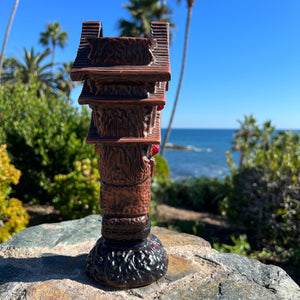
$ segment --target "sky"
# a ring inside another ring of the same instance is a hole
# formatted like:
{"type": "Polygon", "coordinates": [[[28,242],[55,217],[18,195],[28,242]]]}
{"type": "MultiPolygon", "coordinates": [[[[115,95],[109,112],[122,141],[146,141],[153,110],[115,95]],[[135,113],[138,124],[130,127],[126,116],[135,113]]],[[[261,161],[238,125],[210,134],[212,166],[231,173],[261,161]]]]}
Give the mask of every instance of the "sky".
{"type": "MultiPolygon", "coordinates": [[[[277,129],[300,129],[300,0],[196,0],[192,12],[185,74],[173,126],[175,128],[238,128],[237,120],[242,120],[245,115],[253,114],[259,124],[270,119],[277,129]]],[[[103,35],[107,37],[120,35],[116,24],[121,17],[128,18],[128,12],[121,6],[128,1],[113,0],[109,1],[93,0],[76,1],[64,0],[41,1],[35,0],[20,0],[6,48],[6,56],[18,55],[24,46],[28,51],[32,45],[37,52],[45,50],[38,42],[40,32],[45,31],[45,24],[58,21],[63,29],[69,33],[68,44],[63,50],[56,49],[56,62],[75,60],[80,38],[82,21],[101,21],[103,26],[103,35]]],[[[168,0],[167,3],[172,7],[174,22],[177,26],[170,49],[172,79],[166,97],[167,103],[162,115],[162,128],[167,127],[174,101],[180,73],[187,13],[186,0],[181,1],[179,6],[175,0],[168,0]]],[[[0,45],[2,45],[6,29],[15,0],[2,0],[0,15],[0,45]]],[[[76,88],[72,95],[73,105],[77,105],[77,101],[81,88],[76,88]]]]}

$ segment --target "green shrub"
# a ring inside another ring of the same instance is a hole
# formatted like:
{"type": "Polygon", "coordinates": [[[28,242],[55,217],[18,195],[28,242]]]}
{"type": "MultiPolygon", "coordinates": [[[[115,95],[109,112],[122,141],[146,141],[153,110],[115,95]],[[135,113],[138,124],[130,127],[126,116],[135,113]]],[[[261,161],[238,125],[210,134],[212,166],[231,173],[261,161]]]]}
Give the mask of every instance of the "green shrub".
{"type": "Polygon", "coordinates": [[[218,178],[201,177],[199,178],[189,178],[181,180],[159,179],[153,181],[152,188],[152,198],[156,201],[164,203],[172,206],[181,207],[197,211],[205,211],[213,213],[219,213],[220,202],[222,202],[228,191],[228,186],[223,180],[218,178]]]}
{"type": "Polygon", "coordinates": [[[46,95],[41,97],[37,97],[38,84],[33,82],[27,87],[23,84],[18,82],[12,86],[0,86],[0,143],[7,144],[7,150],[10,155],[13,163],[23,174],[18,185],[15,187],[16,191],[16,197],[25,201],[34,201],[42,204],[52,202],[47,191],[56,174],[66,174],[72,171],[74,161],[83,159],[87,157],[92,158],[96,157],[93,147],[85,144],[85,138],[88,131],[90,117],[88,112],[85,108],[81,111],[68,105],[66,98],[60,96],[46,95]]]}
{"type": "Polygon", "coordinates": [[[264,249],[278,254],[282,257],[296,259],[299,252],[300,236],[300,139],[299,133],[293,133],[289,131],[283,132],[279,132],[272,136],[266,139],[267,134],[264,129],[265,125],[261,131],[256,130],[256,143],[246,147],[249,151],[244,153],[242,166],[238,169],[233,165],[230,153],[228,153],[229,162],[232,168],[231,173],[231,177],[227,179],[231,186],[231,190],[224,204],[224,209],[227,215],[240,233],[246,232],[249,239],[249,241],[255,250],[260,250],[264,249]],[[263,138],[267,142],[263,142],[263,138]]]}
{"type": "Polygon", "coordinates": [[[150,215],[151,225],[154,226],[166,227],[170,230],[180,232],[201,236],[203,234],[205,226],[204,223],[201,222],[197,220],[166,220],[158,216],[158,206],[156,201],[151,201],[150,206],[150,215]]]}
{"type": "MultiPolygon", "coordinates": [[[[14,165],[23,173],[19,183],[15,188],[15,196],[27,202],[44,204],[51,203],[52,199],[48,192],[50,186],[56,174],[67,174],[73,171],[73,162],[88,158],[93,159],[97,156],[92,145],[86,145],[85,140],[88,131],[90,120],[90,115],[88,111],[84,106],[81,111],[76,108],[67,105],[67,99],[61,96],[55,97],[52,95],[48,95],[37,97],[38,83],[33,82],[27,87],[18,81],[14,86],[0,86],[0,143],[6,143],[8,151],[13,160],[14,165]]],[[[156,164],[155,177],[169,177],[169,169],[166,160],[156,154],[156,164]]]]}
{"type": "Polygon", "coordinates": [[[165,190],[171,185],[172,181],[172,180],[168,178],[158,177],[154,177],[152,178],[151,193],[151,200],[156,202],[157,203],[162,203],[165,194],[165,190]]]}
{"type": "Polygon", "coordinates": [[[155,155],[155,160],[156,164],[154,177],[158,177],[169,178],[170,174],[170,170],[167,162],[163,157],[159,155],[155,155]]]}
{"type": "Polygon", "coordinates": [[[218,242],[214,242],[213,244],[213,248],[220,252],[231,253],[235,253],[241,255],[247,256],[250,253],[251,249],[250,245],[247,240],[247,236],[244,234],[236,238],[233,236],[231,236],[231,238],[233,245],[223,244],[220,245],[218,242]]]}
{"type": "Polygon", "coordinates": [[[7,241],[13,234],[25,228],[28,223],[29,217],[22,205],[22,202],[17,199],[8,197],[11,191],[10,184],[17,184],[19,180],[21,173],[14,166],[10,164],[10,160],[5,150],[6,145],[0,145],[0,243],[7,241]]]}
{"type": "Polygon", "coordinates": [[[85,160],[73,162],[74,171],[65,175],[56,175],[49,191],[53,195],[54,199],[53,198],[54,207],[59,210],[61,215],[71,219],[81,218],[91,214],[101,213],[99,200],[100,190],[99,175],[97,167],[97,159],[83,159],[85,160]]]}
{"type": "Polygon", "coordinates": [[[190,220],[178,220],[175,224],[175,226],[179,229],[175,231],[177,231],[181,232],[195,235],[200,236],[203,234],[204,228],[205,227],[203,223],[198,221],[190,220]]]}

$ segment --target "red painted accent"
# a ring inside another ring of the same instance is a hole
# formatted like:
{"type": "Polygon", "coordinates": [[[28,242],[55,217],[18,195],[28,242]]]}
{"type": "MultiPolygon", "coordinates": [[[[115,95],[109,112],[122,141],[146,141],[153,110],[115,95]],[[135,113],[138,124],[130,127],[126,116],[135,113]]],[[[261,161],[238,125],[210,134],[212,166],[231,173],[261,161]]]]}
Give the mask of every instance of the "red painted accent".
{"type": "Polygon", "coordinates": [[[158,105],[157,108],[158,111],[160,111],[164,109],[164,105],[158,105]]]}
{"type": "Polygon", "coordinates": [[[153,147],[152,151],[152,155],[156,155],[159,151],[160,150],[159,145],[154,144],[153,147]]]}
{"type": "Polygon", "coordinates": [[[96,143],[94,150],[95,148],[95,153],[99,155],[100,155],[100,150],[97,144],[96,143]]]}
{"type": "Polygon", "coordinates": [[[155,252],[156,252],[155,248],[153,246],[149,245],[149,248],[153,250],[155,252]]]}

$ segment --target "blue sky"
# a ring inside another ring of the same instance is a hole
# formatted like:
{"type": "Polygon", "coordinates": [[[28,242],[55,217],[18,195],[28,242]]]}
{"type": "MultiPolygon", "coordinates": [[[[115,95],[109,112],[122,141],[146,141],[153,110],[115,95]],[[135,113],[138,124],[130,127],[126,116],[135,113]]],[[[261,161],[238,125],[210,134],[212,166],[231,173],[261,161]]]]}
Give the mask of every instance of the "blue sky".
{"type": "MultiPolygon", "coordinates": [[[[192,15],[188,54],[184,79],[174,123],[175,128],[237,128],[237,119],[243,119],[243,115],[253,113],[260,124],[270,118],[278,129],[300,129],[300,0],[196,0],[192,15]]],[[[32,46],[41,52],[44,48],[38,44],[39,33],[45,30],[45,24],[57,20],[62,25],[62,29],[69,32],[68,44],[63,50],[57,49],[56,62],[75,60],[80,37],[82,22],[100,20],[103,24],[104,36],[118,36],[117,22],[120,17],[127,17],[127,12],[121,5],[124,1],[103,1],[99,0],[71,1],[53,1],[20,0],[8,42],[6,56],[17,55],[24,45],[28,50],[32,46]]],[[[174,11],[174,20],[178,27],[175,31],[173,43],[170,48],[172,79],[167,97],[167,104],[162,117],[162,127],[167,127],[178,83],[183,49],[184,32],[187,12],[185,1],[178,5],[175,0],[168,0],[174,11]]],[[[0,23],[0,46],[2,43],[14,0],[6,0],[1,2],[0,23]]],[[[72,95],[75,106],[80,91],[77,89],[72,95]]]]}

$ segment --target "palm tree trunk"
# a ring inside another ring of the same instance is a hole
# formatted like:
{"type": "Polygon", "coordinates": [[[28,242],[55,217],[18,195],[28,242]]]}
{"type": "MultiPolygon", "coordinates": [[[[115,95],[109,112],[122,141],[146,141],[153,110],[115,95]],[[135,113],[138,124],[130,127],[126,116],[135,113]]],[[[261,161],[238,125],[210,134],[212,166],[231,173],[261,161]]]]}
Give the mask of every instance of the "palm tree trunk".
{"type": "Polygon", "coordinates": [[[55,58],[55,50],[56,44],[55,40],[53,41],[52,42],[52,65],[51,67],[52,79],[54,76],[53,70],[55,58]]]}
{"type": "Polygon", "coordinates": [[[67,98],[67,105],[70,106],[71,102],[70,93],[71,95],[71,90],[68,90],[66,94],[67,98]]]}
{"type": "Polygon", "coordinates": [[[52,51],[52,64],[51,69],[52,79],[54,77],[53,70],[54,63],[55,53],[55,46],[54,44],[52,51]]]}
{"type": "Polygon", "coordinates": [[[183,80],[185,65],[187,53],[188,40],[190,21],[191,19],[192,5],[188,7],[188,14],[187,18],[185,36],[184,51],[182,63],[181,72],[178,86],[174,104],[172,112],[167,131],[165,135],[161,150],[161,156],[165,155],[164,154],[166,144],[169,138],[174,117],[181,88],[181,87],[183,80]]]}
{"type": "Polygon", "coordinates": [[[19,0],[15,0],[14,6],[10,17],[6,32],[2,48],[0,59],[0,82],[1,84],[1,80],[2,68],[4,59],[5,51],[9,34],[16,10],[18,6],[19,0]]]}
{"type": "Polygon", "coordinates": [[[239,167],[238,169],[241,170],[243,166],[244,158],[244,149],[241,149],[240,152],[239,167]]]}

